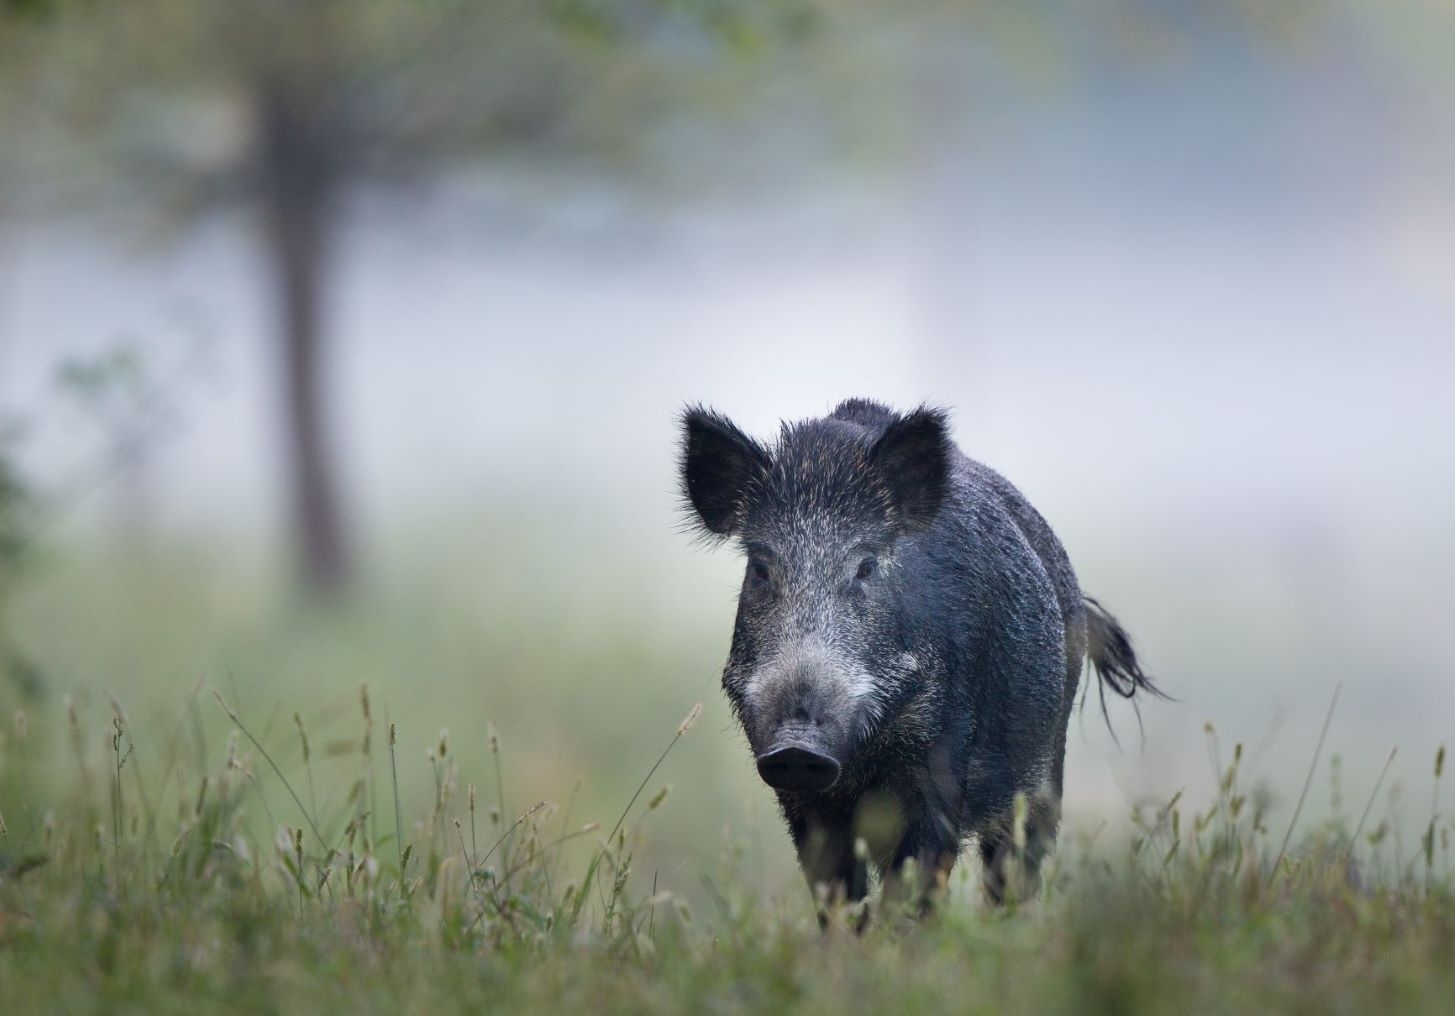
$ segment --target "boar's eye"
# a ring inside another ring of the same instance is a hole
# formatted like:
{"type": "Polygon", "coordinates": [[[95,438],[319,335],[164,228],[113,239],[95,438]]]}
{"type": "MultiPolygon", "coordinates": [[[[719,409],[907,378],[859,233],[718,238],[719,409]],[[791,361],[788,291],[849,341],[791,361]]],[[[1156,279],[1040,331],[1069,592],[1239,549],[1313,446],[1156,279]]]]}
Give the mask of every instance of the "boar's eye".
{"type": "Polygon", "coordinates": [[[867,580],[873,576],[877,568],[877,559],[871,556],[863,559],[860,563],[856,572],[855,577],[858,581],[863,581],[867,580]]]}
{"type": "Polygon", "coordinates": [[[770,573],[768,567],[762,560],[755,559],[750,562],[750,574],[755,581],[762,583],[768,583],[770,580],[770,573]]]}

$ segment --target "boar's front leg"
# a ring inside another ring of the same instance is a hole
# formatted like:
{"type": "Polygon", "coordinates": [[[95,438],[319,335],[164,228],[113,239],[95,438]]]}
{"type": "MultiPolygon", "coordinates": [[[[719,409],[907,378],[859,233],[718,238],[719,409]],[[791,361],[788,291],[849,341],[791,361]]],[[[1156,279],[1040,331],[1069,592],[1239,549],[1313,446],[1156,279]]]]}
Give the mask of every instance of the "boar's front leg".
{"type": "Polygon", "coordinates": [[[884,900],[908,907],[920,917],[928,916],[948,889],[950,876],[958,857],[960,844],[957,829],[952,825],[928,817],[918,826],[909,828],[892,861],[887,867],[884,882],[884,900]]]}
{"type": "Polygon", "coordinates": [[[1024,900],[1035,893],[1039,885],[1041,862],[1054,845],[1060,816],[1060,798],[1048,787],[1041,792],[1029,795],[1021,842],[1017,842],[1014,811],[983,826],[978,832],[979,848],[983,863],[982,886],[986,898],[992,905],[1001,905],[1010,900],[1024,900]]]}
{"type": "Polygon", "coordinates": [[[898,843],[883,861],[885,901],[910,906],[920,916],[926,916],[948,889],[950,874],[959,856],[966,803],[963,765],[956,765],[955,752],[968,736],[963,724],[956,724],[927,751],[925,763],[910,782],[901,785],[902,811],[905,820],[898,843]]]}
{"type": "Polygon", "coordinates": [[[845,903],[858,903],[867,896],[869,885],[867,859],[855,856],[850,815],[806,814],[790,819],[790,828],[802,870],[817,902],[821,926],[827,924],[828,908],[845,903]]]}
{"type": "Polygon", "coordinates": [[[931,914],[948,889],[950,876],[958,857],[957,851],[934,848],[927,848],[906,856],[892,867],[884,880],[883,900],[886,905],[896,904],[910,914],[923,918],[931,914]]]}

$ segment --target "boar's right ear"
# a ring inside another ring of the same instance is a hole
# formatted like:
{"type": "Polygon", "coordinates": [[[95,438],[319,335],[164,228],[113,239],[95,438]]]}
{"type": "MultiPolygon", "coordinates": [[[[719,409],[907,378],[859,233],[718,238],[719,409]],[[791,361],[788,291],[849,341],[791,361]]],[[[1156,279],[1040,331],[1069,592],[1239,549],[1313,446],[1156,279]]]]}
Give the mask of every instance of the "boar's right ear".
{"type": "Polygon", "coordinates": [[[941,410],[923,407],[891,422],[870,450],[870,463],[887,491],[899,523],[908,531],[923,529],[932,523],[948,491],[950,468],[950,443],[946,413],[941,410]]]}
{"type": "Polygon", "coordinates": [[[683,441],[680,469],[685,497],[707,531],[720,536],[728,536],[739,526],[748,490],[771,467],[768,452],[725,417],[702,407],[691,407],[682,415],[683,441]]]}

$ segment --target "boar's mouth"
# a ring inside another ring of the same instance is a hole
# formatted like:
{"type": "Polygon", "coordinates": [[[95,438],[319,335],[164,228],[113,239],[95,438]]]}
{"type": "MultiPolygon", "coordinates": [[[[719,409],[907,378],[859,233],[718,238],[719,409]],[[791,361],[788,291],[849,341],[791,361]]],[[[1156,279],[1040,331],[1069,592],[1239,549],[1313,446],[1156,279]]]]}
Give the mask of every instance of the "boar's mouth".
{"type": "Polygon", "coordinates": [[[777,790],[804,792],[822,792],[833,786],[840,774],[840,763],[809,735],[781,739],[756,759],[758,771],[765,783],[777,790]]]}

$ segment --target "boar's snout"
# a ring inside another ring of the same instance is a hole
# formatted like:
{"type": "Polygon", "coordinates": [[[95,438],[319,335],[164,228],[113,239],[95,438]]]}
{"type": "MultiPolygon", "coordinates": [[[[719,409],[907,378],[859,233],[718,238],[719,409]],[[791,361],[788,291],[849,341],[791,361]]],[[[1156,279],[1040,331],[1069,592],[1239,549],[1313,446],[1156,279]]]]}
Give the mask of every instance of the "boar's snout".
{"type": "Polygon", "coordinates": [[[820,746],[807,738],[795,738],[778,743],[757,758],[757,767],[763,781],[775,789],[802,792],[820,792],[828,789],[838,780],[841,764],[820,746]]]}

